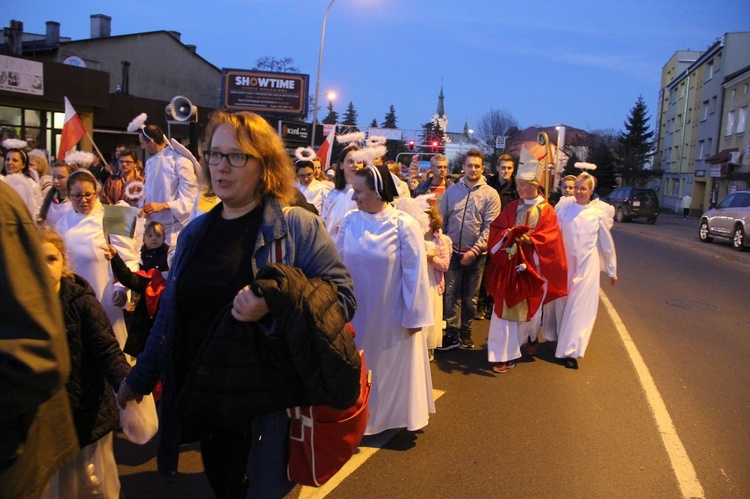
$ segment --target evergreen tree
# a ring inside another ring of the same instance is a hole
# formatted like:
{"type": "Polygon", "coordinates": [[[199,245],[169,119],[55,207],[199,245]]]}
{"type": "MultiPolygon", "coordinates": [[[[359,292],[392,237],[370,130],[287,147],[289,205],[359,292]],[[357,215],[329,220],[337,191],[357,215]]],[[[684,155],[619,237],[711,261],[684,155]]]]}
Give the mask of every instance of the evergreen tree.
{"type": "Polygon", "coordinates": [[[343,119],[342,124],[351,127],[353,131],[358,131],[357,124],[358,113],[356,111],[352,102],[350,102],[344,115],[343,114],[343,119]]]}
{"type": "Polygon", "coordinates": [[[597,184],[596,193],[605,198],[617,185],[617,174],[616,170],[617,164],[617,160],[614,153],[606,141],[598,139],[595,143],[589,150],[587,158],[587,162],[592,163],[597,165],[597,169],[591,172],[597,179],[597,184]]]}
{"type": "Polygon", "coordinates": [[[377,120],[374,117],[371,123],[370,122],[370,127],[373,128],[378,128],[377,120]]]}
{"type": "Polygon", "coordinates": [[[575,163],[581,161],[575,152],[571,153],[562,173],[562,177],[569,176],[567,175],[572,175],[577,176],[582,171],[574,167],[575,163]]]}
{"type": "Polygon", "coordinates": [[[339,114],[333,110],[333,102],[329,101],[327,108],[329,112],[322,122],[324,124],[337,124],[339,120],[339,114]]]}
{"type": "Polygon", "coordinates": [[[422,125],[422,132],[420,136],[420,144],[425,144],[425,149],[421,152],[431,152],[430,145],[433,139],[437,139],[441,145],[438,149],[438,152],[443,153],[445,152],[444,145],[444,133],[438,122],[431,121],[422,125]]]}
{"type": "Polygon", "coordinates": [[[626,185],[634,185],[644,179],[644,167],[651,152],[654,133],[650,128],[647,106],[640,95],[624,124],[626,130],[620,133],[618,139],[618,153],[622,175],[626,185]]]}
{"type": "Polygon", "coordinates": [[[384,122],[380,124],[382,128],[389,128],[393,129],[397,128],[397,119],[395,113],[395,109],[393,105],[390,105],[389,112],[385,116],[384,122]]]}

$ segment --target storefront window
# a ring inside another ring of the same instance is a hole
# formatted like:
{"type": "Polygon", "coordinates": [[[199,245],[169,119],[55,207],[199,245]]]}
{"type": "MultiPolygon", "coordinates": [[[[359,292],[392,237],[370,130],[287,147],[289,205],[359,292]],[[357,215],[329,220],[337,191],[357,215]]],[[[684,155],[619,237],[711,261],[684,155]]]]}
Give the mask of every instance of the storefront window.
{"type": "Polygon", "coordinates": [[[0,106],[0,125],[22,125],[21,115],[22,116],[20,108],[12,108],[8,107],[0,106]]]}
{"type": "Polygon", "coordinates": [[[0,106],[0,141],[9,138],[19,138],[25,140],[30,148],[37,148],[46,150],[53,153],[58,148],[60,133],[64,123],[64,113],[43,112],[38,110],[0,106]]]}
{"type": "Polygon", "coordinates": [[[24,109],[24,125],[28,127],[30,126],[37,127],[41,126],[41,112],[36,110],[24,109]]]}

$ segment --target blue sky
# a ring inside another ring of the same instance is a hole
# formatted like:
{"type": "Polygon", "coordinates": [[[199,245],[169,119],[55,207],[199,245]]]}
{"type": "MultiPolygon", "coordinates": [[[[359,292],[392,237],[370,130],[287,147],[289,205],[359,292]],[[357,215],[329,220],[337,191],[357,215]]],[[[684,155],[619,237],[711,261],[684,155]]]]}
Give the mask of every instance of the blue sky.
{"type": "MultiPolygon", "coordinates": [[[[338,95],[334,108],[342,114],[350,100],[359,113],[359,126],[367,126],[374,118],[381,123],[391,104],[395,106],[399,128],[416,129],[434,114],[442,80],[450,131],[461,131],[465,121],[472,127],[489,108],[503,109],[513,115],[521,126],[565,124],[587,130],[620,129],[639,95],[643,95],[652,115],[656,108],[661,68],[677,49],[704,50],[727,31],[750,31],[750,3],[746,0],[671,0],[602,2],[590,0],[548,2],[482,0],[335,0],[328,16],[321,80],[321,94],[333,89],[338,95]]],[[[44,34],[46,20],[61,22],[61,36],[77,39],[90,37],[90,14],[105,14],[112,17],[112,35],[159,30],[180,31],[184,43],[197,45],[197,53],[220,68],[252,68],[259,56],[292,57],[300,71],[310,75],[312,94],[315,82],[322,22],[329,0],[215,0],[210,2],[130,0],[126,2],[38,0],[33,2],[12,2],[2,8],[2,26],[8,26],[11,18],[24,21],[24,31],[44,34]]]]}

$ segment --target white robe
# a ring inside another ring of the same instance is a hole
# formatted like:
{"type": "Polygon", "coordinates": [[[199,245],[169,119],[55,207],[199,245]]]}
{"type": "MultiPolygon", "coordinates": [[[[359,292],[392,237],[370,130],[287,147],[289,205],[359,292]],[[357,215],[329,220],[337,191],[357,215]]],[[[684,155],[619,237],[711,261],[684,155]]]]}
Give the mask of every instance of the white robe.
{"type": "Polygon", "coordinates": [[[323,203],[329,193],[330,189],[321,182],[317,180],[313,179],[311,183],[307,186],[297,183],[298,188],[306,198],[307,202],[315,206],[319,214],[322,214],[323,203]]]}
{"type": "MultiPolygon", "coordinates": [[[[124,347],[127,335],[122,309],[111,304],[114,291],[119,290],[128,291],[125,287],[115,282],[110,263],[105,257],[101,246],[106,243],[103,230],[103,207],[98,201],[88,215],[80,214],[71,209],[58,221],[57,229],[62,235],[66,244],[67,254],[73,272],[80,275],[91,285],[97,299],[102,305],[108,316],[121,349],[124,347]]],[[[139,258],[134,240],[123,236],[110,235],[111,244],[116,248],[119,255],[132,271],[137,271],[139,258]]]]}
{"type": "Polygon", "coordinates": [[[592,332],[598,309],[600,280],[599,272],[604,269],[610,277],[617,276],[617,262],[614,244],[610,231],[614,213],[613,207],[599,200],[594,200],[586,205],[580,205],[572,198],[562,198],[556,209],[566,251],[568,270],[568,296],[552,302],[563,309],[558,324],[556,358],[583,358],[592,332]]]}
{"type": "Polygon", "coordinates": [[[358,307],[352,322],[356,332],[355,341],[357,348],[364,350],[368,368],[373,371],[373,383],[369,401],[370,417],[365,434],[376,434],[389,429],[407,427],[411,432],[427,425],[429,414],[435,412],[430,369],[424,330],[411,334],[406,328],[423,328],[433,324],[433,313],[430,298],[429,281],[423,235],[417,221],[390,205],[375,215],[356,210],[347,215],[341,225],[337,240],[337,246],[344,262],[352,274],[358,307]]]}
{"type": "Polygon", "coordinates": [[[4,181],[18,193],[28,210],[32,219],[36,220],[41,207],[42,202],[41,191],[37,182],[33,179],[21,173],[12,173],[4,176],[0,175],[0,179],[4,181]]]}
{"type": "Polygon", "coordinates": [[[51,227],[56,228],[59,220],[63,218],[68,212],[73,210],[70,200],[67,197],[66,200],[60,203],[51,202],[49,207],[45,221],[45,223],[51,227]]]}
{"type": "Polygon", "coordinates": [[[353,190],[351,185],[347,185],[343,190],[332,189],[326,197],[322,208],[321,215],[329,233],[335,241],[341,224],[346,214],[356,208],[356,202],[352,201],[353,190]]]}
{"type": "Polygon", "coordinates": [[[166,202],[170,208],[146,216],[148,221],[154,221],[162,224],[165,229],[165,242],[170,245],[175,244],[177,235],[182,228],[187,223],[198,193],[197,177],[192,162],[169,147],[167,147],[147,160],[145,170],[144,196],[141,201],[141,206],[153,202],[166,202]]]}

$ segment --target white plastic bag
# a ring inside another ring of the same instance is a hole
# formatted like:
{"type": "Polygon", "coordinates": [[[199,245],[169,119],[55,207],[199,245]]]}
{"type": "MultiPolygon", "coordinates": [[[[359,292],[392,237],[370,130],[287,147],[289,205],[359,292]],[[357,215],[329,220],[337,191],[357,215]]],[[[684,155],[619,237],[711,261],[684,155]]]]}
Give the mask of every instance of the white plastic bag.
{"type": "Polygon", "coordinates": [[[126,438],[131,442],[142,445],[151,440],[158,430],[158,418],[153,395],[149,394],[144,396],[140,403],[136,403],[134,400],[127,403],[125,409],[120,408],[120,423],[126,438]]]}

